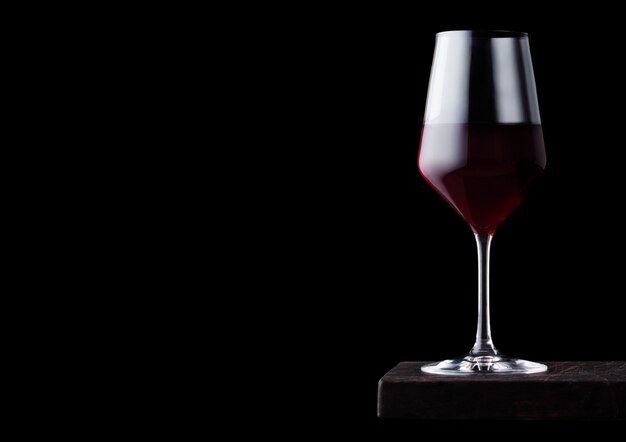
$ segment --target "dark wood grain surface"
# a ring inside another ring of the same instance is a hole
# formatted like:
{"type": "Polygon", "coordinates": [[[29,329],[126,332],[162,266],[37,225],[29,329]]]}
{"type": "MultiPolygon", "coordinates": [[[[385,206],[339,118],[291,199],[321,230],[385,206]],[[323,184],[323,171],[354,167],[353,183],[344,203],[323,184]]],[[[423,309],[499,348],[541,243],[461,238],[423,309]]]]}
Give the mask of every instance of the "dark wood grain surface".
{"type": "Polygon", "coordinates": [[[489,375],[453,376],[426,374],[419,367],[430,362],[401,362],[380,380],[378,394],[378,417],[386,419],[450,419],[549,420],[626,420],[626,361],[592,361],[578,362],[568,361],[564,362],[545,362],[549,368],[547,372],[527,375],[489,375]]]}

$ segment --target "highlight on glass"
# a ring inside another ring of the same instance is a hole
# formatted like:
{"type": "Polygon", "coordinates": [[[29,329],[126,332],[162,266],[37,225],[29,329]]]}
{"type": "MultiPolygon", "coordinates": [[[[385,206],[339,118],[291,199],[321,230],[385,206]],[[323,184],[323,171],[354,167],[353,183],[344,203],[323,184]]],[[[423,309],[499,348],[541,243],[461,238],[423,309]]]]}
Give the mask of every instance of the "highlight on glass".
{"type": "Polygon", "coordinates": [[[489,257],[491,240],[497,228],[523,200],[544,174],[546,157],[533,70],[527,34],[522,32],[500,31],[448,31],[437,34],[418,160],[418,168],[425,179],[437,192],[470,226],[475,236],[478,250],[478,324],[475,344],[467,355],[423,366],[421,371],[438,374],[511,373],[534,373],[547,371],[546,365],[502,355],[495,347],[491,336],[489,302],[489,257]]]}

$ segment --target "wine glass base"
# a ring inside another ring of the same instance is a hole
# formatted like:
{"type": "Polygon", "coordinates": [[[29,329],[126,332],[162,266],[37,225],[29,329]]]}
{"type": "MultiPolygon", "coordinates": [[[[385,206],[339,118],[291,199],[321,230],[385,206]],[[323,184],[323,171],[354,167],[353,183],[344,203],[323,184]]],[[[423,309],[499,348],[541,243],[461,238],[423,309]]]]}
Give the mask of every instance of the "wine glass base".
{"type": "Polygon", "coordinates": [[[492,356],[478,356],[468,355],[462,358],[450,359],[422,366],[421,370],[430,374],[452,375],[491,374],[523,374],[538,373],[547,371],[547,365],[520,359],[510,358],[502,355],[492,356]]]}

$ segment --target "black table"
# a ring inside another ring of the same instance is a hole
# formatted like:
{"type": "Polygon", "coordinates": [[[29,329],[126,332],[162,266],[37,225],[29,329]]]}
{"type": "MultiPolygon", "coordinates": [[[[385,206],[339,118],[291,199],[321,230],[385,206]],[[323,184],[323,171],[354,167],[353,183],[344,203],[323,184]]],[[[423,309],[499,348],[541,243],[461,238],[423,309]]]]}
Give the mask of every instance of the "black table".
{"type": "Polygon", "coordinates": [[[544,362],[550,368],[544,373],[521,375],[486,374],[465,376],[434,375],[421,372],[420,366],[429,362],[401,362],[384,376],[379,382],[378,401],[378,417],[385,419],[418,419],[441,420],[475,419],[522,420],[626,420],[626,361],[604,361],[582,362],[567,361],[563,362],[544,362]]]}

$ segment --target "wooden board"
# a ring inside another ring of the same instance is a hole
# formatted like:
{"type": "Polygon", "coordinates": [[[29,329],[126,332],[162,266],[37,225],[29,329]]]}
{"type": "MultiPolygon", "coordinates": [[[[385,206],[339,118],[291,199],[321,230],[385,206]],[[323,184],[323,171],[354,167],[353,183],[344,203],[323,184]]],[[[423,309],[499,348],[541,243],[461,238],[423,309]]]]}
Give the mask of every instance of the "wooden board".
{"type": "Polygon", "coordinates": [[[425,374],[419,368],[428,362],[401,362],[380,380],[378,394],[378,417],[385,419],[424,419],[435,420],[482,419],[513,420],[626,420],[626,361],[569,362],[543,362],[549,366],[548,372],[528,375],[487,375],[454,376],[425,374]]]}

